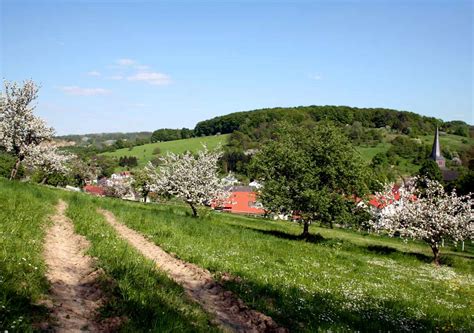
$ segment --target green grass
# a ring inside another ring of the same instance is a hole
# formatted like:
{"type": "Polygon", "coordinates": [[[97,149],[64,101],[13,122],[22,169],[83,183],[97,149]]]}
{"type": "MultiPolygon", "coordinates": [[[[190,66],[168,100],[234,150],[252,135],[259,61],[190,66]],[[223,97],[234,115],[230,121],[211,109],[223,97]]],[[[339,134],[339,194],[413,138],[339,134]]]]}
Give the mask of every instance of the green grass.
{"type": "Polygon", "coordinates": [[[437,268],[431,264],[431,257],[428,247],[420,243],[404,243],[397,239],[390,239],[369,235],[365,236],[354,232],[313,227],[312,232],[318,232],[323,237],[316,237],[314,242],[300,241],[296,235],[301,232],[299,226],[285,222],[273,222],[213,213],[202,219],[193,219],[185,209],[177,206],[154,205],[146,206],[116,201],[102,201],[103,205],[114,212],[122,222],[148,236],[167,251],[175,253],[180,257],[210,270],[218,277],[225,273],[240,277],[242,282],[226,282],[226,287],[234,291],[251,306],[269,315],[293,331],[311,332],[320,330],[405,331],[457,330],[474,331],[474,305],[473,250],[467,253],[444,248],[443,255],[444,266],[437,268]]]}
{"type": "Polygon", "coordinates": [[[49,320],[47,308],[36,305],[48,292],[49,284],[45,276],[46,268],[42,255],[43,249],[44,230],[50,224],[49,219],[59,198],[66,200],[69,205],[67,214],[73,222],[78,233],[83,235],[92,243],[88,253],[95,258],[97,268],[102,268],[101,285],[106,294],[107,303],[100,309],[102,318],[117,317],[128,318],[121,328],[121,332],[218,332],[209,317],[198,305],[187,298],[182,288],[157,269],[154,263],[144,257],[116,235],[114,231],[96,211],[98,199],[82,194],[77,194],[9,181],[0,178],[0,331],[25,332],[33,331],[33,324],[49,320]]]}
{"type": "Polygon", "coordinates": [[[7,181],[0,178],[0,330],[27,332],[32,330],[31,323],[43,320],[47,315],[47,309],[36,304],[48,290],[48,285],[45,275],[46,268],[42,258],[44,229],[49,223],[48,215],[53,212],[53,206],[56,200],[54,192],[34,186],[7,181]]]}
{"type": "Polygon", "coordinates": [[[106,223],[102,215],[98,214],[95,209],[99,200],[80,194],[76,194],[69,201],[68,215],[74,223],[78,233],[83,235],[92,242],[89,254],[98,260],[97,265],[105,271],[103,287],[108,289],[109,297],[108,303],[102,310],[102,316],[107,317],[117,317],[124,316],[129,319],[120,330],[124,332],[148,331],[155,332],[212,332],[218,330],[210,324],[208,315],[195,303],[189,300],[184,293],[183,289],[171,280],[162,272],[157,270],[155,265],[152,261],[145,258],[136,250],[118,236],[111,226],[106,223]]]}
{"type": "Polygon", "coordinates": [[[359,146],[355,147],[355,148],[360,154],[362,158],[365,162],[370,163],[372,159],[376,154],[380,153],[384,153],[388,151],[392,144],[384,142],[382,142],[373,147],[359,146]]]}
{"type": "MultiPolygon", "coordinates": [[[[451,134],[440,134],[440,144],[442,148],[447,148],[451,151],[455,151],[459,152],[463,150],[467,150],[474,145],[474,138],[469,138],[455,135],[451,134]]],[[[433,135],[424,136],[420,137],[423,144],[427,144],[431,146],[433,143],[433,135]]]]}
{"type": "Polygon", "coordinates": [[[122,156],[135,156],[138,160],[139,167],[142,167],[154,158],[153,152],[155,148],[159,147],[162,155],[167,153],[165,152],[179,153],[183,153],[186,151],[196,152],[202,149],[202,145],[206,144],[209,149],[213,149],[220,145],[225,145],[228,135],[220,135],[216,136],[201,137],[163,142],[153,143],[134,147],[130,151],[128,148],[116,150],[117,151],[104,153],[101,155],[116,157],[118,158],[122,156]]]}
{"type": "Polygon", "coordinates": [[[170,332],[212,331],[216,328],[209,324],[209,318],[199,306],[187,300],[181,288],[156,269],[154,265],[121,239],[96,211],[99,206],[111,210],[124,223],[147,236],[166,250],[185,260],[210,270],[218,278],[228,273],[240,279],[222,282],[251,307],[271,316],[280,324],[295,332],[334,331],[474,331],[474,246],[466,242],[466,253],[449,246],[442,248],[442,267],[437,268],[431,264],[431,254],[428,246],[419,242],[405,243],[398,239],[363,234],[347,230],[321,228],[313,224],[310,229],[314,236],[311,242],[302,241],[297,237],[301,230],[297,224],[215,213],[196,219],[191,217],[188,208],[178,205],[150,205],[98,198],[0,179],[0,307],[0,328],[12,331],[30,331],[32,323],[46,316],[45,309],[34,305],[48,289],[41,253],[44,229],[59,197],[70,203],[67,213],[72,220],[78,233],[83,235],[92,243],[88,253],[96,259],[96,265],[104,270],[102,278],[109,302],[100,310],[103,317],[125,316],[129,318],[122,330],[130,332],[141,331],[170,332]]]}

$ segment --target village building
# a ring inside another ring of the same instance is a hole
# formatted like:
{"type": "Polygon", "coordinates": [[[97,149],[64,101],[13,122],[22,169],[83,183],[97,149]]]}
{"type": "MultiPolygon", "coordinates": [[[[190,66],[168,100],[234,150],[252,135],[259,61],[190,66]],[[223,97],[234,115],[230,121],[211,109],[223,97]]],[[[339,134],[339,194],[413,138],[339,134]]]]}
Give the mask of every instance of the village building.
{"type": "Polygon", "coordinates": [[[233,213],[239,214],[256,215],[261,215],[266,214],[262,204],[257,200],[257,195],[253,188],[249,186],[233,186],[228,189],[229,193],[229,198],[225,202],[221,208],[223,211],[233,213]]]}
{"type": "MultiPolygon", "coordinates": [[[[437,126],[436,130],[431,153],[429,157],[432,160],[436,162],[440,169],[442,174],[443,180],[447,182],[455,181],[459,176],[459,172],[455,170],[448,169],[446,166],[446,160],[441,151],[441,147],[439,137],[439,130],[437,126]]],[[[459,158],[453,161],[455,166],[460,166],[461,162],[459,158]]]]}
{"type": "Polygon", "coordinates": [[[434,160],[438,165],[440,169],[442,169],[446,168],[446,163],[445,159],[442,155],[439,139],[439,130],[437,126],[436,128],[435,135],[431,153],[430,155],[430,159],[434,160]]]}

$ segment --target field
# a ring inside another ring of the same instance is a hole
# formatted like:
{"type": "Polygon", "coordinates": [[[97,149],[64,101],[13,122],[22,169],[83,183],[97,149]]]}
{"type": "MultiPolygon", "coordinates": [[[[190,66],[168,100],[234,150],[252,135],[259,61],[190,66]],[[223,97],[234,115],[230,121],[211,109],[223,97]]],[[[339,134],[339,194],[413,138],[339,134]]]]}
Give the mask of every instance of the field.
{"type": "Polygon", "coordinates": [[[128,317],[122,331],[203,331],[216,330],[209,317],[197,304],[188,300],[181,288],[116,234],[95,209],[99,207],[113,212],[119,221],[138,231],[167,251],[186,261],[207,269],[249,306],[270,316],[279,324],[295,332],[310,332],[326,330],[399,331],[474,331],[474,247],[468,243],[465,251],[446,245],[442,250],[442,267],[437,268],[430,263],[431,255],[427,245],[343,230],[322,228],[314,224],[310,229],[314,237],[307,243],[296,236],[302,231],[297,224],[256,219],[211,212],[198,219],[192,218],[187,208],[176,204],[147,205],[110,199],[100,199],[37,186],[0,180],[0,242],[2,246],[0,254],[0,328],[27,332],[32,322],[47,318],[47,310],[37,302],[49,291],[41,253],[44,230],[50,223],[48,217],[60,197],[69,204],[67,214],[73,222],[77,233],[85,236],[92,243],[88,253],[97,259],[96,265],[104,271],[102,279],[110,297],[101,310],[102,317],[128,317]]]}
{"type": "MultiPolygon", "coordinates": [[[[470,138],[449,134],[440,134],[440,143],[441,147],[445,147],[451,151],[456,151],[458,152],[462,150],[467,150],[474,145],[474,138],[470,138]]],[[[427,144],[431,146],[433,142],[433,136],[427,135],[429,136],[424,136],[420,137],[423,144],[427,144]]]]}
{"type": "Polygon", "coordinates": [[[140,146],[133,147],[131,150],[128,148],[120,149],[113,152],[108,152],[101,154],[103,155],[115,157],[128,156],[132,156],[137,158],[139,167],[143,167],[156,156],[153,152],[157,148],[161,149],[161,154],[166,154],[166,152],[179,153],[183,153],[187,151],[195,152],[202,149],[202,145],[205,144],[209,149],[213,149],[220,145],[225,145],[228,135],[220,135],[216,136],[201,137],[164,142],[152,143],[140,146]]]}

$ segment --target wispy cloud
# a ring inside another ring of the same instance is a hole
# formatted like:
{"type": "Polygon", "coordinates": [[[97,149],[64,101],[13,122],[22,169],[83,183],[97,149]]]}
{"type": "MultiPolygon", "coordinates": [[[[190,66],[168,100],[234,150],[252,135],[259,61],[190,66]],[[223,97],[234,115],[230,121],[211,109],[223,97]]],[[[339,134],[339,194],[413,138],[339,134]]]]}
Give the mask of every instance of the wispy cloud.
{"type": "Polygon", "coordinates": [[[126,78],[130,81],[141,81],[146,82],[152,85],[167,85],[171,83],[171,78],[167,75],[162,73],[156,72],[148,72],[142,71],[144,72],[139,72],[135,74],[128,77],[126,78]]]}
{"type": "Polygon", "coordinates": [[[122,58],[117,60],[116,63],[117,64],[121,66],[131,66],[136,64],[136,61],[131,59],[126,58],[122,58]]]}
{"type": "Polygon", "coordinates": [[[90,71],[86,73],[88,76],[92,76],[97,77],[101,76],[101,73],[97,71],[90,71]]]}
{"type": "Polygon", "coordinates": [[[134,66],[137,70],[144,71],[145,71],[150,69],[150,66],[146,65],[138,65],[134,66]]]}
{"type": "Polygon", "coordinates": [[[84,88],[76,86],[64,86],[59,88],[65,93],[69,95],[87,96],[106,95],[110,93],[111,93],[111,91],[107,89],[101,88],[84,88]]]}
{"type": "Polygon", "coordinates": [[[122,80],[124,77],[121,75],[114,75],[107,77],[112,80],[122,80]]]}

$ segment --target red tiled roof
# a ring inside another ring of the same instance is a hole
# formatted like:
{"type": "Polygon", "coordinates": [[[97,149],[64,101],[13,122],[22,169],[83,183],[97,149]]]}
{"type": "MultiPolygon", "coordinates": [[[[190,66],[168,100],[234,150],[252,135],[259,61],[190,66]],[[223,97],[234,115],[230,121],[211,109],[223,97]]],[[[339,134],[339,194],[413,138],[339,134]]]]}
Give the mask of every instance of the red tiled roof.
{"type": "Polygon", "coordinates": [[[95,195],[101,196],[105,195],[105,191],[102,187],[91,185],[87,185],[83,188],[85,192],[95,195]]]}
{"type": "Polygon", "coordinates": [[[256,193],[248,191],[236,191],[230,193],[229,198],[225,202],[221,208],[225,211],[233,213],[244,214],[255,214],[262,215],[266,212],[261,208],[255,207],[256,201],[256,193]]]}

